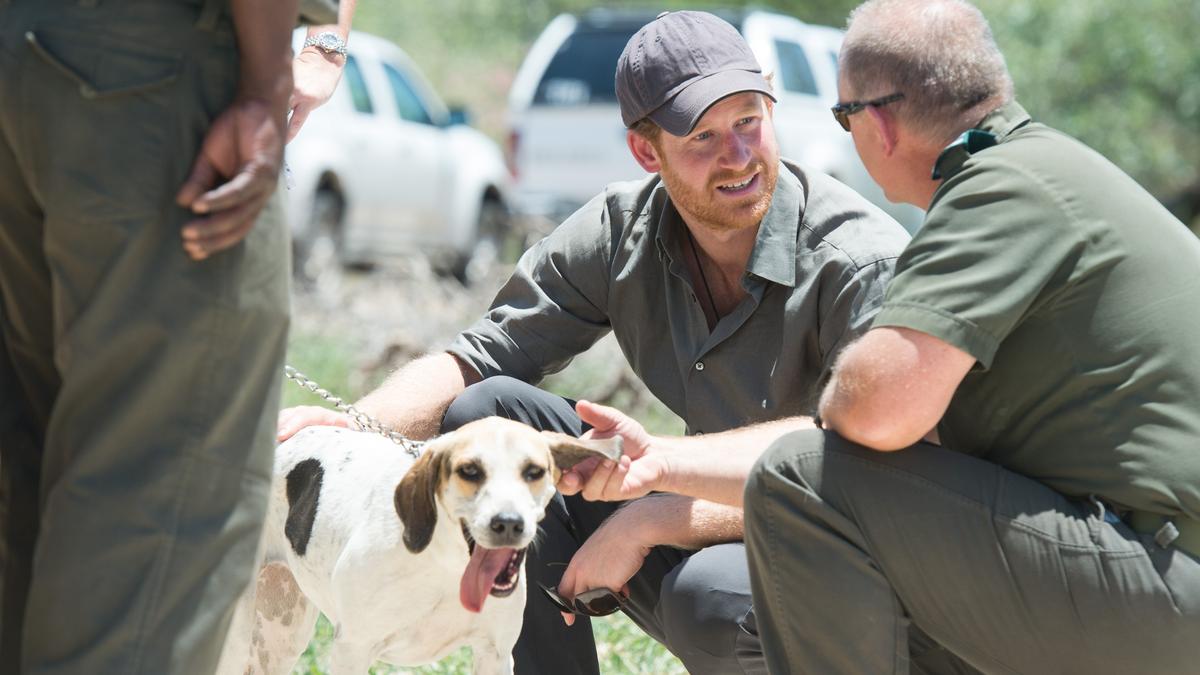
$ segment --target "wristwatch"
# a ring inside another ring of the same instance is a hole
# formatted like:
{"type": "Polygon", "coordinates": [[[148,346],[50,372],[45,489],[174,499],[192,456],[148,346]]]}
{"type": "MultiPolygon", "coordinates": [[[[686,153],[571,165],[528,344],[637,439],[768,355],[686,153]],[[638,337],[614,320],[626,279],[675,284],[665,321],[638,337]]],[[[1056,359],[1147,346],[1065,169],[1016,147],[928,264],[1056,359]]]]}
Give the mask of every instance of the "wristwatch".
{"type": "Polygon", "coordinates": [[[343,56],[347,56],[346,42],[336,33],[330,31],[326,31],[308,37],[303,44],[304,48],[314,46],[327,53],[335,53],[343,56]]]}

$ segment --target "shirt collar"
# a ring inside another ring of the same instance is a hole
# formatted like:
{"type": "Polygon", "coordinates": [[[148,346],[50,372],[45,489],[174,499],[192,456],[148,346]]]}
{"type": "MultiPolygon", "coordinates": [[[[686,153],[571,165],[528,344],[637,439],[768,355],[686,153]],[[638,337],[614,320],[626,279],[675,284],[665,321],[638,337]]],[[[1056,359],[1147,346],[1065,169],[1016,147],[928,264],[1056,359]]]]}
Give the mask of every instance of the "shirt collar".
{"type": "Polygon", "coordinates": [[[987,114],[981,122],[958,138],[940,153],[933,167],[932,178],[936,180],[947,178],[957,172],[971,155],[978,151],[1003,140],[1019,128],[1030,122],[1031,118],[1021,105],[1014,100],[987,114]],[[977,142],[974,137],[991,138],[990,142],[977,142]]]}
{"type": "Polygon", "coordinates": [[[798,233],[804,210],[806,198],[798,177],[782,163],[778,163],[777,183],[770,207],[760,224],[755,243],[747,267],[749,273],[764,279],[785,286],[794,287],[796,278],[796,256],[798,233]]]}
{"type": "MultiPolygon", "coordinates": [[[[770,207],[759,225],[755,243],[747,265],[747,273],[775,283],[790,287],[795,286],[797,239],[806,196],[798,178],[783,163],[779,163],[777,181],[770,207]]],[[[686,225],[672,202],[666,199],[659,217],[656,238],[660,253],[674,261],[673,252],[684,252],[683,229],[686,225]]],[[[665,193],[665,186],[660,182],[656,190],[665,193]]]]}

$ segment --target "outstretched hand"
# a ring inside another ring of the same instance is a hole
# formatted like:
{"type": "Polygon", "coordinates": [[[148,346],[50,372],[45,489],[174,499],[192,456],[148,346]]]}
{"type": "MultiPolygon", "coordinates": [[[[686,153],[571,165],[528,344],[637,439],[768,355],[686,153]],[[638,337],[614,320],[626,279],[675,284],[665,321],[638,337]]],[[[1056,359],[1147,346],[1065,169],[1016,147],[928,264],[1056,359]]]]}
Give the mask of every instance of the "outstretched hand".
{"type": "Polygon", "coordinates": [[[665,456],[653,448],[653,438],[640,423],[614,408],[580,400],[575,407],[579,417],[593,428],[583,437],[600,439],[618,437],[623,439],[624,454],[617,462],[596,458],[589,459],[563,472],[558,484],[559,491],[566,495],[581,493],[585,499],[593,501],[623,501],[643,496],[657,489],[666,473],[667,465],[665,456]]]}
{"type": "Polygon", "coordinates": [[[306,427],[313,426],[335,426],[349,428],[355,428],[349,416],[320,406],[294,406],[280,411],[277,422],[277,441],[281,443],[306,427]]]}
{"type": "Polygon", "coordinates": [[[276,188],[282,163],[285,131],[283,114],[273,106],[262,100],[247,98],[237,100],[216,118],[209,129],[188,178],[176,196],[176,203],[200,216],[183,225],[182,235],[186,252],[195,260],[200,260],[240,242],[252,228],[257,217],[276,188]]]}

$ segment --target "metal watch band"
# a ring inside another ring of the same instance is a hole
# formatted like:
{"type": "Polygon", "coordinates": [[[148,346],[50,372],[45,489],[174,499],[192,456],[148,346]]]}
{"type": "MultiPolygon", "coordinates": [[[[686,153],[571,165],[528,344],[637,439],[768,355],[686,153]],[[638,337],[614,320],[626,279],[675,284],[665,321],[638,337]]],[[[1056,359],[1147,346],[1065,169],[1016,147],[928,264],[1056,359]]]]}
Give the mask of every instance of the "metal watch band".
{"type": "Polygon", "coordinates": [[[347,54],[346,43],[340,36],[333,32],[329,31],[325,31],[308,37],[303,44],[303,48],[313,46],[327,53],[336,53],[346,57],[347,54]]]}

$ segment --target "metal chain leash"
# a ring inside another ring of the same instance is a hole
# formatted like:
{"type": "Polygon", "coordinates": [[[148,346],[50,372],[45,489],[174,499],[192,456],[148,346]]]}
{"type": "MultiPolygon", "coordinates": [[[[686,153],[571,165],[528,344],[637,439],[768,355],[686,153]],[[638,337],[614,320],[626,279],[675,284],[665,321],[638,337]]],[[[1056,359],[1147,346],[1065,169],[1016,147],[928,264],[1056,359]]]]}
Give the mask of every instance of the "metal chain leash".
{"type": "Polygon", "coordinates": [[[284,369],[287,377],[302,387],[332,404],[339,410],[349,415],[361,430],[377,433],[399,445],[409,454],[418,459],[425,442],[409,439],[381,422],[318,385],[316,382],[289,365],[285,365],[284,369]]]}

